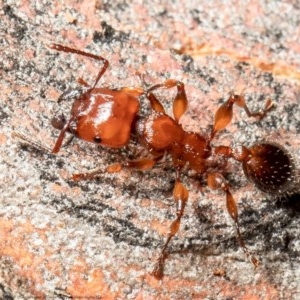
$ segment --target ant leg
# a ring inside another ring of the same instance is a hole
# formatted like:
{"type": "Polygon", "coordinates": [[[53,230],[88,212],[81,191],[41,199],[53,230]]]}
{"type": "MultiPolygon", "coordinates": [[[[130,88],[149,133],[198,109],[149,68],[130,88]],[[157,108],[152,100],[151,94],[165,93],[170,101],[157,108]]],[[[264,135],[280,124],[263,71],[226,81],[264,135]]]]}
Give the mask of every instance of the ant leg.
{"type": "Polygon", "coordinates": [[[58,44],[54,43],[49,45],[49,48],[54,49],[58,51],[62,51],[68,53],[74,53],[80,55],[98,60],[103,62],[103,65],[96,78],[95,82],[91,88],[91,89],[95,88],[95,87],[102,76],[105,72],[109,65],[109,61],[102,57],[103,56],[96,55],[89,53],[76,49],[65,46],[58,44]]]}
{"type": "MultiPolygon", "coordinates": [[[[123,168],[136,169],[136,170],[145,171],[150,169],[154,167],[154,165],[164,156],[160,155],[152,158],[143,158],[136,160],[128,161],[122,164],[120,163],[116,163],[111,165],[106,168],[105,172],[110,173],[116,173],[120,172],[123,168]]],[[[79,173],[73,174],[72,177],[73,180],[83,180],[92,179],[96,177],[101,173],[103,173],[103,169],[97,168],[96,169],[89,171],[91,172],[79,173]]]]}
{"type": "Polygon", "coordinates": [[[226,194],[226,202],[227,210],[231,218],[233,219],[235,226],[237,234],[237,238],[240,245],[244,252],[250,260],[254,266],[255,267],[259,266],[259,261],[253,256],[252,256],[250,252],[246,246],[241,234],[240,229],[238,218],[238,211],[237,206],[233,197],[229,189],[229,186],[226,181],[224,177],[219,173],[209,173],[207,178],[207,182],[208,186],[212,189],[222,189],[226,194]]]}
{"type": "Polygon", "coordinates": [[[244,97],[239,95],[230,95],[229,99],[219,107],[215,114],[214,121],[214,126],[211,135],[210,140],[212,140],[214,136],[217,132],[222,130],[231,122],[233,114],[233,105],[235,104],[244,109],[248,116],[249,117],[257,117],[261,120],[266,114],[273,106],[273,102],[269,99],[266,101],[265,108],[261,111],[255,112],[251,112],[247,106],[244,97]]]}
{"type": "Polygon", "coordinates": [[[184,85],[182,82],[172,79],[170,79],[160,84],[155,85],[146,90],[146,95],[150,102],[152,109],[159,112],[164,112],[164,110],[161,104],[157,98],[151,92],[157,89],[162,88],[168,89],[176,86],[177,88],[177,93],[173,102],[173,113],[175,121],[178,122],[180,118],[185,112],[187,108],[188,100],[187,102],[187,97],[185,91],[184,85]]]}
{"type": "Polygon", "coordinates": [[[173,191],[173,197],[176,203],[176,217],[173,221],[170,226],[168,235],[166,240],[162,248],[159,256],[155,265],[154,269],[151,274],[156,278],[160,280],[163,276],[163,272],[165,259],[167,258],[167,248],[172,238],[175,236],[179,229],[182,216],[183,216],[185,206],[188,199],[188,195],[189,195],[188,191],[184,185],[181,182],[177,174],[176,178],[177,177],[173,191]]]}

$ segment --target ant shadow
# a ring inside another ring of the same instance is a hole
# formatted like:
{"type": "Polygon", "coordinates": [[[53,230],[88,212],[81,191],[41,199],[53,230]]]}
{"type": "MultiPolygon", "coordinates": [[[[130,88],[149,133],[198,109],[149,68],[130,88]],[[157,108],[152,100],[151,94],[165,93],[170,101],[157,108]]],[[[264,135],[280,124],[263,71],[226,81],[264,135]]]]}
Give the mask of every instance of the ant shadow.
{"type": "Polygon", "coordinates": [[[279,208],[283,208],[288,210],[293,213],[292,214],[296,215],[300,215],[300,192],[298,192],[296,193],[291,195],[286,197],[287,198],[277,200],[276,205],[279,208]]]}

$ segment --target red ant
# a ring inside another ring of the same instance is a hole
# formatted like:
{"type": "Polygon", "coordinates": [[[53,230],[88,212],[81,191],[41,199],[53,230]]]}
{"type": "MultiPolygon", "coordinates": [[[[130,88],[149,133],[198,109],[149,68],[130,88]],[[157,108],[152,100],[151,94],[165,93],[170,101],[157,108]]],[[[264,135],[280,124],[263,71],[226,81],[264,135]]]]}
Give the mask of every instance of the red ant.
{"type": "MultiPolygon", "coordinates": [[[[175,183],[173,191],[173,197],[176,204],[176,216],[170,226],[167,238],[163,246],[152,274],[158,279],[163,276],[163,267],[167,254],[167,247],[179,229],[182,216],[190,193],[180,179],[183,166],[187,166],[206,179],[209,188],[223,190],[226,195],[227,210],[235,225],[238,242],[255,267],[259,264],[258,260],[252,255],[246,246],[240,232],[238,213],[237,205],[230,191],[229,185],[221,173],[210,170],[209,158],[220,155],[226,159],[232,158],[242,163],[243,169],[247,178],[262,191],[270,193],[284,193],[289,191],[295,182],[295,167],[290,156],[285,149],[275,143],[269,142],[259,142],[248,148],[244,146],[231,148],[227,146],[212,147],[211,142],[217,133],[225,128],[232,120],[234,103],[244,109],[248,116],[262,118],[272,107],[272,102],[268,100],[263,110],[255,113],[249,111],[243,96],[237,95],[230,95],[229,99],[219,107],[215,114],[213,127],[210,136],[205,136],[198,133],[185,131],[179,123],[181,117],[186,111],[188,102],[183,82],[170,79],[146,89],[126,87],[116,90],[96,86],[110,64],[105,58],[58,44],[51,44],[49,48],[69,53],[73,53],[101,61],[103,65],[92,87],[80,78],[80,83],[84,84],[84,89],[80,91],[75,90],[66,92],[60,96],[59,101],[68,100],[74,100],[70,117],[67,121],[64,116],[53,119],[52,125],[61,131],[51,152],[56,153],[60,150],[66,131],[84,140],[108,147],[115,148],[120,148],[128,144],[132,134],[136,135],[140,144],[149,152],[152,158],[142,158],[112,165],[107,168],[107,172],[119,172],[123,167],[144,170],[150,169],[166,155],[170,155],[175,171],[175,183]],[[157,89],[167,89],[177,87],[177,93],[173,101],[173,117],[167,115],[162,104],[153,93],[157,89]],[[150,103],[151,113],[145,117],[138,116],[139,104],[138,97],[144,94],[150,103]]],[[[96,172],[72,175],[75,180],[90,178],[95,176],[96,172]]]]}

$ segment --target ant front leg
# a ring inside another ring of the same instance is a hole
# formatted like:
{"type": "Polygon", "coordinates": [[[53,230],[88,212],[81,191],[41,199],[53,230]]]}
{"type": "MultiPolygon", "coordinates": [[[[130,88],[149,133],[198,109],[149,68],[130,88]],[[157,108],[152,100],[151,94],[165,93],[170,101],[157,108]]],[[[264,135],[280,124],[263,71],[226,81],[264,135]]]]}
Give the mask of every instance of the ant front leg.
{"type": "Polygon", "coordinates": [[[177,177],[173,191],[173,197],[176,203],[176,217],[173,221],[170,226],[168,235],[166,240],[162,248],[156,264],[151,274],[157,279],[161,279],[163,276],[164,263],[167,257],[167,248],[171,240],[176,234],[178,231],[180,227],[181,219],[183,215],[185,206],[188,199],[189,194],[188,191],[177,176],[177,177]]]}
{"type": "Polygon", "coordinates": [[[162,105],[159,100],[155,97],[152,91],[162,88],[168,89],[176,86],[177,88],[177,93],[173,102],[173,113],[175,121],[178,123],[180,118],[185,112],[187,108],[188,100],[187,102],[187,97],[185,91],[184,85],[182,82],[172,79],[170,79],[160,84],[155,85],[151,87],[146,91],[146,95],[150,102],[152,109],[158,112],[166,113],[162,105]]]}
{"type": "Polygon", "coordinates": [[[237,206],[233,197],[229,189],[229,186],[226,181],[224,177],[219,173],[209,173],[207,179],[208,186],[212,189],[222,189],[226,194],[226,202],[227,210],[231,218],[233,219],[235,226],[237,234],[237,238],[241,247],[254,266],[256,267],[259,265],[259,261],[253,256],[251,254],[246,246],[241,234],[240,229],[238,218],[238,211],[237,206]]]}
{"type": "Polygon", "coordinates": [[[257,117],[261,119],[265,116],[268,111],[270,111],[273,106],[273,102],[269,99],[266,101],[265,108],[261,111],[255,112],[251,112],[247,106],[244,97],[240,95],[230,95],[229,99],[223,104],[218,109],[215,114],[214,121],[214,126],[211,135],[210,140],[212,140],[214,136],[217,132],[222,130],[231,122],[233,115],[233,105],[235,104],[244,109],[248,116],[249,117],[257,117]]]}

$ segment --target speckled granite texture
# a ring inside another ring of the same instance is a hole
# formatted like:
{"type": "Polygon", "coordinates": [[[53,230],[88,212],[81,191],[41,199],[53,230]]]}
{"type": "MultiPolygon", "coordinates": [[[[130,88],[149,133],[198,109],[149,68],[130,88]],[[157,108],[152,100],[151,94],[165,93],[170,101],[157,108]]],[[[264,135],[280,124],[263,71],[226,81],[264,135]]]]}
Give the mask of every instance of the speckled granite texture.
{"type": "MultiPolygon", "coordinates": [[[[273,299],[300,299],[300,216],[299,193],[281,202],[258,191],[247,182],[238,163],[231,163],[226,175],[238,204],[243,235],[248,246],[260,258],[261,266],[255,270],[238,247],[232,222],[226,212],[224,194],[211,191],[198,179],[186,172],[183,179],[191,193],[180,232],[170,246],[170,255],[165,267],[165,276],[162,281],[156,281],[150,274],[175,212],[172,196],[174,173],[168,164],[144,173],[125,170],[118,174],[101,174],[98,180],[75,182],[70,179],[71,174],[100,166],[104,168],[112,162],[121,161],[133,154],[134,145],[118,151],[104,149],[75,139],[54,156],[25,145],[11,135],[13,131],[20,131],[51,148],[58,134],[49,124],[59,95],[68,88],[77,86],[76,80],[81,77],[91,83],[101,65],[92,60],[51,50],[46,46],[53,41],[102,55],[110,61],[110,67],[101,80],[101,85],[113,88],[140,85],[139,72],[150,85],[171,77],[185,82],[190,107],[182,120],[185,129],[204,132],[210,129],[215,111],[231,91],[244,92],[250,109],[259,109],[267,98],[274,100],[275,108],[263,121],[248,118],[244,112],[236,108],[233,123],[215,140],[215,144],[244,143],[248,145],[262,138],[275,139],[287,148],[297,161],[300,153],[299,141],[300,129],[300,7],[297,1],[212,1],[208,4],[200,4],[195,1],[11,1],[5,0],[0,3],[0,160],[0,299],[155,299],[240,299],[244,300],[273,299]]],[[[174,92],[168,91],[160,94],[166,107],[170,105],[174,92]]],[[[141,101],[143,113],[149,108],[146,101],[141,101]]]]}

